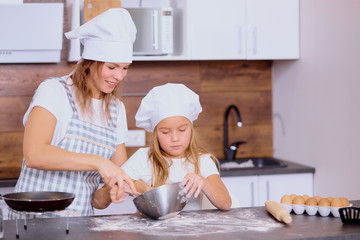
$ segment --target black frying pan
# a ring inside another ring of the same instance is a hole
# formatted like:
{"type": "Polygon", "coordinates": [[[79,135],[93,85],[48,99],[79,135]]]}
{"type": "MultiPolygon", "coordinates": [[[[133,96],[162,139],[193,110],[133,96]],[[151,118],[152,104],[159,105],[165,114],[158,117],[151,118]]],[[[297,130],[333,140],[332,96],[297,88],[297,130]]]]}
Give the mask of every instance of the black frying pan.
{"type": "Polygon", "coordinates": [[[33,212],[37,212],[58,211],[63,210],[71,204],[75,197],[75,194],[66,192],[19,192],[17,193],[11,193],[0,196],[12,210],[21,211],[33,212]]]}

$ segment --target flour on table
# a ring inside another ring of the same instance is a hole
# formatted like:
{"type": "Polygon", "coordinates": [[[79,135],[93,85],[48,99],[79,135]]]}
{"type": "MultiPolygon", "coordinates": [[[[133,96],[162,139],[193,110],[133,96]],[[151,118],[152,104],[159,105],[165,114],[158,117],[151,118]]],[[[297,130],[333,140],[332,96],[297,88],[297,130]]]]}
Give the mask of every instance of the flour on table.
{"type": "Polygon", "coordinates": [[[162,235],[166,234],[171,236],[200,235],[218,233],[228,233],[241,231],[245,230],[266,232],[278,227],[282,227],[282,223],[274,222],[272,218],[266,219],[257,219],[255,215],[250,210],[242,209],[241,211],[227,212],[218,211],[216,212],[188,212],[184,211],[180,214],[171,218],[164,220],[153,220],[140,217],[140,215],[120,215],[114,216],[93,218],[90,230],[95,231],[120,231],[141,233],[147,235],[162,235]]]}

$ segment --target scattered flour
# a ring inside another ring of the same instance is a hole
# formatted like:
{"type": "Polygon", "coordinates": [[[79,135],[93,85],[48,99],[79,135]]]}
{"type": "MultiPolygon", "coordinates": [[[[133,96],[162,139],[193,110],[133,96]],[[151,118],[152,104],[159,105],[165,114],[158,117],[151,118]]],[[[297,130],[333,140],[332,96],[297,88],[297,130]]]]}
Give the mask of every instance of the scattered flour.
{"type": "Polygon", "coordinates": [[[220,211],[208,212],[202,212],[184,211],[180,214],[165,220],[152,220],[145,218],[143,218],[139,215],[121,215],[105,217],[93,218],[92,223],[91,231],[120,231],[141,233],[147,235],[164,235],[164,234],[172,236],[199,235],[218,233],[228,233],[241,231],[245,230],[266,232],[278,227],[282,227],[282,223],[274,222],[272,218],[266,219],[258,219],[252,211],[247,209],[243,209],[240,211],[224,212],[220,211]]]}

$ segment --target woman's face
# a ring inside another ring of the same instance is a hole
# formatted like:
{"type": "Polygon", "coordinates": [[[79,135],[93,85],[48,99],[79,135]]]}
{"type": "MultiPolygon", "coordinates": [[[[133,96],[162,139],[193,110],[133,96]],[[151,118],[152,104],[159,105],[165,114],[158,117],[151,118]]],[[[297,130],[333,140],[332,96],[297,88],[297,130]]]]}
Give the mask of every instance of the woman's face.
{"type": "Polygon", "coordinates": [[[102,67],[99,75],[97,75],[95,71],[95,73],[90,79],[89,84],[93,94],[92,98],[100,99],[101,95],[101,93],[109,93],[113,92],[113,91],[117,85],[119,83],[124,79],[127,74],[128,69],[130,65],[130,63],[115,63],[105,62],[102,67]]]}
{"type": "Polygon", "coordinates": [[[156,128],[156,131],[158,138],[159,143],[162,149],[172,158],[185,158],[185,152],[188,147],[189,146],[192,132],[192,128],[191,123],[186,117],[179,116],[170,117],[166,118],[159,122],[156,128]]]}

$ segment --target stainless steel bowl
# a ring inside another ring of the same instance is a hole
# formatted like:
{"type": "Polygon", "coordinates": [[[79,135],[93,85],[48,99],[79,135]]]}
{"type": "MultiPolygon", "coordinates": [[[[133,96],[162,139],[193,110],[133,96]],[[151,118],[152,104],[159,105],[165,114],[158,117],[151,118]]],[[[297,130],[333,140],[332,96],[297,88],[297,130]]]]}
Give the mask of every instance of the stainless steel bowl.
{"type": "Polygon", "coordinates": [[[184,208],[187,202],[186,194],[183,191],[183,187],[181,182],[174,183],[165,185],[155,188],[140,195],[133,199],[134,204],[139,212],[149,218],[156,219],[166,219],[176,215],[184,208]]]}

